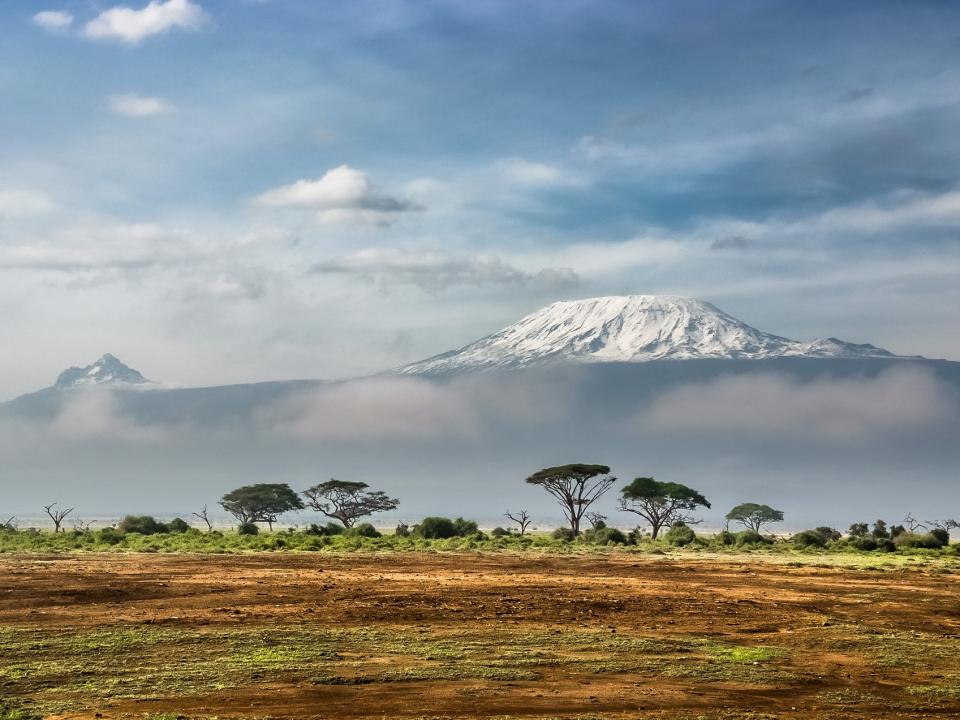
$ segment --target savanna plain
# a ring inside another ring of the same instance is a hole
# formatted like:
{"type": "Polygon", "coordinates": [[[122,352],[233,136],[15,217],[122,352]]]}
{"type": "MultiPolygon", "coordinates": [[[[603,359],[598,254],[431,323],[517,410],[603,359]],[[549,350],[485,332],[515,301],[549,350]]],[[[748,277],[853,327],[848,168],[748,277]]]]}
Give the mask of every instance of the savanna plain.
{"type": "Polygon", "coordinates": [[[212,553],[160,552],[7,552],[0,561],[0,718],[148,718],[154,720],[229,718],[614,718],[708,720],[960,718],[960,556],[954,553],[901,555],[729,551],[586,549],[439,550],[427,547],[413,550],[212,553]]]}

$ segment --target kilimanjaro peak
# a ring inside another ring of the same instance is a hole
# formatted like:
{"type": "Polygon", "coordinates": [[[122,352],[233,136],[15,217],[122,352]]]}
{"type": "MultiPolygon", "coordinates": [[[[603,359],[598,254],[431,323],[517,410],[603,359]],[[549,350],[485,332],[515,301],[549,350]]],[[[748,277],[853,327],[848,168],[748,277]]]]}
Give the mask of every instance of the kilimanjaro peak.
{"type": "Polygon", "coordinates": [[[859,345],[831,338],[803,342],[760,331],[735,318],[709,303],[691,298],[667,295],[629,295],[556,302],[537,311],[496,333],[478,340],[462,348],[402,367],[399,371],[406,374],[443,374],[456,372],[511,369],[563,362],[589,363],[700,359],[761,359],[779,357],[843,358],[893,358],[892,353],[871,345],[859,345]]]}

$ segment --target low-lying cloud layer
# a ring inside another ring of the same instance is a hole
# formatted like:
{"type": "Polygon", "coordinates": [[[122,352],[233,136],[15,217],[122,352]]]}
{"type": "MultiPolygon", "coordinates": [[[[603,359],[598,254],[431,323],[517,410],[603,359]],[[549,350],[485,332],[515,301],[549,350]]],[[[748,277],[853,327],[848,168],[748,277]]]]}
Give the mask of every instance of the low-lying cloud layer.
{"type": "Polygon", "coordinates": [[[957,390],[938,380],[931,371],[924,368],[906,367],[891,369],[874,378],[828,378],[805,382],[784,374],[736,375],[668,390],[639,415],[643,430],[664,434],[685,433],[696,436],[761,439],[765,442],[781,443],[819,441],[843,444],[851,441],[880,442],[892,436],[907,436],[956,424],[959,418],[957,390]]]}

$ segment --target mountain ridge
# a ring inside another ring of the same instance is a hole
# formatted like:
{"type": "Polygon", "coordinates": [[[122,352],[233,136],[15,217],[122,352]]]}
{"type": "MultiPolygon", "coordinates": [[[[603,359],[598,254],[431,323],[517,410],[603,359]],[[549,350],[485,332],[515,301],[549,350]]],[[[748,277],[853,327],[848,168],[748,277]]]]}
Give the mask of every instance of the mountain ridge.
{"type": "Polygon", "coordinates": [[[560,362],[645,362],[661,360],[720,359],[765,359],[779,357],[841,358],[864,359],[901,357],[870,344],[853,344],[833,337],[804,342],[760,331],[704,301],[673,295],[628,295],[555,302],[530,314],[501,330],[464,346],[396,369],[401,374],[422,375],[521,368],[560,362]]]}

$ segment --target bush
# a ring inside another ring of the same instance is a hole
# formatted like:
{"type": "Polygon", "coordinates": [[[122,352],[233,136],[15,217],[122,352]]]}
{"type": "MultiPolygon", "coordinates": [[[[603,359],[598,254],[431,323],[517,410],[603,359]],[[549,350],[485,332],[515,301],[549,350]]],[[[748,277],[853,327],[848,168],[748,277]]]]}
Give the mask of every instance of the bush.
{"type": "Polygon", "coordinates": [[[427,539],[444,539],[453,537],[457,535],[456,528],[453,521],[448,518],[442,517],[426,517],[419,525],[415,526],[413,533],[415,537],[427,539]]]}
{"type": "Polygon", "coordinates": [[[612,528],[603,524],[603,527],[593,527],[583,532],[583,539],[587,542],[602,545],[607,545],[611,544],[622,545],[628,544],[628,536],[616,528],[612,528]]]}
{"type": "Polygon", "coordinates": [[[122,541],[122,535],[114,528],[109,527],[96,531],[94,534],[97,542],[110,545],[116,545],[122,541]]]}
{"type": "Polygon", "coordinates": [[[867,523],[855,523],[850,526],[848,530],[848,534],[852,537],[863,537],[867,535],[869,531],[869,527],[867,523]]]}
{"type": "Polygon", "coordinates": [[[143,535],[150,535],[168,532],[168,527],[151,516],[145,515],[127,515],[117,524],[117,531],[122,534],[133,533],[137,533],[143,535]]]}
{"type": "Polygon", "coordinates": [[[495,527],[491,532],[491,536],[495,538],[505,537],[511,535],[510,531],[501,527],[495,527]]]}
{"type": "Polygon", "coordinates": [[[858,536],[850,538],[850,544],[859,551],[873,551],[879,548],[876,538],[868,536],[858,536]]]}
{"type": "Polygon", "coordinates": [[[346,530],[343,534],[348,537],[355,537],[378,538],[382,536],[371,523],[361,523],[346,530]]]}
{"type": "Polygon", "coordinates": [[[401,522],[397,526],[394,532],[394,536],[406,538],[410,536],[410,529],[408,525],[401,522]]]}
{"type": "Polygon", "coordinates": [[[894,542],[895,546],[902,549],[939,549],[945,544],[936,536],[932,533],[920,534],[909,532],[899,534],[894,542]]]}
{"type": "Polygon", "coordinates": [[[259,528],[256,524],[251,522],[247,522],[239,525],[237,529],[238,534],[244,536],[253,536],[259,534],[259,528]]]}
{"type": "Polygon", "coordinates": [[[675,522],[665,535],[664,538],[669,545],[681,547],[688,545],[696,540],[695,532],[683,522],[675,522]]]}
{"type": "Polygon", "coordinates": [[[568,542],[572,542],[576,537],[576,535],[570,527],[558,527],[552,532],[551,536],[553,539],[568,542]]]}
{"type": "Polygon", "coordinates": [[[716,541],[723,545],[727,546],[734,545],[737,539],[736,535],[728,530],[723,530],[715,536],[716,541]]]}
{"type": "Polygon", "coordinates": [[[803,548],[822,548],[826,546],[826,541],[822,534],[816,530],[805,530],[795,535],[791,538],[791,542],[798,547],[803,548]]]}
{"type": "Polygon", "coordinates": [[[842,536],[841,532],[829,526],[821,526],[816,528],[813,530],[823,538],[825,542],[834,542],[840,540],[842,536]]]}
{"type": "Polygon", "coordinates": [[[949,545],[950,541],[950,536],[949,531],[943,528],[933,528],[929,534],[935,538],[940,542],[942,546],[949,545]]]}
{"type": "Polygon", "coordinates": [[[477,523],[473,521],[468,521],[458,516],[453,522],[455,533],[458,536],[464,537],[476,534],[479,530],[477,523]]]}
{"type": "Polygon", "coordinates": [[[771,544],[772,541],[754,530],[747,529],[736,534],[736,545],[740,546],[757,545],[762,545],[771,544]]]}
{"type": "Polygon", "coordinates": [[[175,518],[167,524],[167,531],[171,533],[184,533],[192,529],[189,524],[180,518],[175,518]]]}

